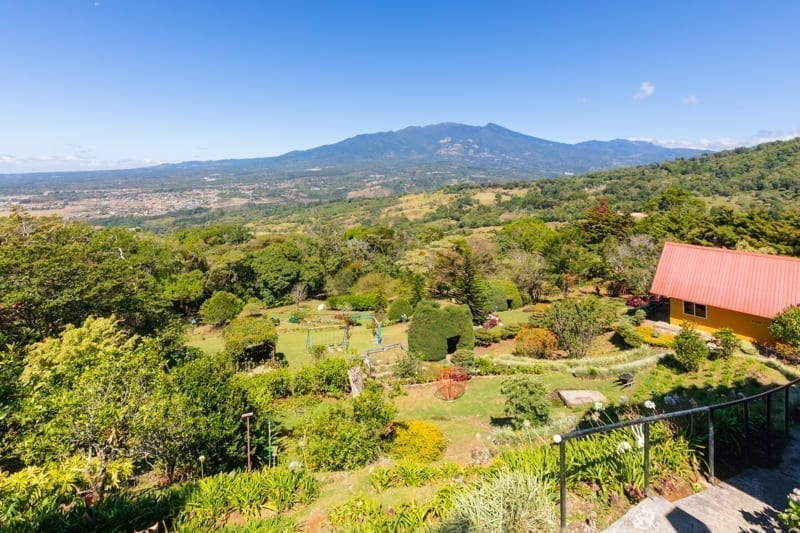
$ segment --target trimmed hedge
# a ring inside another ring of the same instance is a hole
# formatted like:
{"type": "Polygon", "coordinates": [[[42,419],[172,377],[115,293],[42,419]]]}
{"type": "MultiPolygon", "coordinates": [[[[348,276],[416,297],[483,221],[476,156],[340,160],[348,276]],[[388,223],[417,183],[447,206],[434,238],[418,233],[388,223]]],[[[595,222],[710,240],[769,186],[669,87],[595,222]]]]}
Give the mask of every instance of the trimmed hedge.
{"type": "Polygon", "coordinates": [[[392,302],[389,308],[387,317],[390,321],[397,322],[405,315],[409,318],[413,313],[413,308],[409,302],[409,301],[403,298],[398,298],[392,302]]]}
{"type": "Polygon", "coordinates": [[[456,339],[454,349],[473,349],[475,342],[475,337],[472,326],[472,315],[468,307],[464,305],[441,307],[438,303],[428,300],[423,300],[418,303],[409,326],[408,337],[409,351],[421,355],[425,361],[438,361],[444,359],[448,352],[448,339],[456,339]]]}
{"type": "Polygon", "coordinates": [[[495,311],[503,311],[518,308],[522,306],[522,299],[518,289],[514,283],[509,280],[501,279],[495,279],[488,282],[488,292],[491,303],[491,309],[495,311]],[[511,306],[508,305],[510,300],[511,306]]]}

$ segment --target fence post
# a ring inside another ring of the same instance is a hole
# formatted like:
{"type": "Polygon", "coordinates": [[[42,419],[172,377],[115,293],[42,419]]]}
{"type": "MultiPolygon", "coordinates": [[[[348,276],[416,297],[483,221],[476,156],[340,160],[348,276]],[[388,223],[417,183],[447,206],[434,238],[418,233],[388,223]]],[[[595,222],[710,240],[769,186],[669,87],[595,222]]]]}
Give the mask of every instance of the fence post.
{"type": "Polygon", "coordinates": [[[789,425],[790,427],[790,411],[789,398],[790,386],[786,386],[784,390],[784,427],[785,437],[788,439],[790,436],[789,425]]]}
{"type": "Polygon", "coordinates": [[[749,401],[745,401],[744,404],[744,455],[745,453],[744,459],[748,467],[751,464],[749,432],[749,416],[750,412],[749,405],[749,401]]]}
{"type": "Polygon", "coordinates": [[[567,496],[566,483],[566,441],[561,439],[559,446],[560,483],[560,528],[562,533],[567,533],[567,504],[566,500],[567,496]]]}
{"type": "Polygon", "coordinates": [[[766,422],[767,444],[767,457],[768,465],[772,458],[772,423],[771,394],[766,394],[766,422]]]}
{"type": "Polygon", "coordinates": [[[708,439],[709,461],[709,472],[710,476],[709,480],[713,483],[715,478],[715,462],[714,458],[715,452],[714,445],[715,441],[714,428],[714,420],[713,409],[708,409],[708,439]]]}
{"type": "Polygon", "coordinates": [[[649,495],[650,469],[650,452],[649,429],[649,423],[647,422],[643,424],[644,452],[644,486],[643,491],[646,497],[649,495]]]}

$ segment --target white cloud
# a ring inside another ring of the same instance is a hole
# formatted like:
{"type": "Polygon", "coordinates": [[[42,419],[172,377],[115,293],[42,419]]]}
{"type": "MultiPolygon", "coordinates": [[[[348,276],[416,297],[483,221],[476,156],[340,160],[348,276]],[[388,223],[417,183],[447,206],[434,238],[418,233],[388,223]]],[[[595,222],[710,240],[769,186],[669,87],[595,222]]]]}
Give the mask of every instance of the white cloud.
{"type": "Polygon", "coordinates": [[[800,137],[800,129],[787,132],[761,131],[746,139],[735,139],[727,137],[722,137],[714,139],[702,138],[696,140],[674,139],[638,138],[629,138],[628,140],[649,142],[661,146],[669,148],[689,148],[714,151],[731,149],[744,146],[754,146],[758,144],[775,141],[784,141],[800,137]]]}
{"type": "Polygon", "coordinates": [[[0,155],[0,173],[60,172],[94,170],[126,169],[157,165],[167,161],[147,160],[119,160],[113,161],[77,156],[73,154],[65,155],[22,157],[10,155],[0,155]]]}
{"type": "Polygon", "coordinates": [[[695,95],[694,94],[690,94],[685,97],[681,100],[682,104],[687,105],[698,105],[700,102],[699,98],[695,95]]]}
{"type": "Polygon", "coordinates": [[[633,99],[638,100],[646,99],[654,94],[656,88],[654,84],[648,81],[644,81],[646,82],[642,82],[637,92],[633,94],[633,99]]]}

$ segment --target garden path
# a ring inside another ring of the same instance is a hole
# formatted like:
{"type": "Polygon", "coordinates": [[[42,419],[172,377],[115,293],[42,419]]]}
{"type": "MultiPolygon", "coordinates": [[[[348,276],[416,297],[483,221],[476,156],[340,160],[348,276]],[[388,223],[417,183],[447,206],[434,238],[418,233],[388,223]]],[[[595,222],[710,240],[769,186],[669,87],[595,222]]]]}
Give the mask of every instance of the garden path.
{"type": "Polygon", "coordinates": [[[787,494],[800,485],[800,432],[793,430],[791,439],[783,454],[781,465],[775,469],[751,468],[717,485],[711,486],[702,491],[672,503],[658,496],[649,497],[641,502],[608,528],[606,533],[625,533],[637,531],[662,532],[741,532],[782,531],[776,515],[787,507],[787,494]]]}

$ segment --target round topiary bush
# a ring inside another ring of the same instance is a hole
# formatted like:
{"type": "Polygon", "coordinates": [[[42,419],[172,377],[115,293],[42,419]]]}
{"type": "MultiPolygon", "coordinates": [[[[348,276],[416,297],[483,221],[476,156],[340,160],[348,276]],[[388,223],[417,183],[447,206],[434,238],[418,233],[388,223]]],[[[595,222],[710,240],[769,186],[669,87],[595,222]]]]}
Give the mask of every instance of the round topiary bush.
{"type": "Polygon", "coordinates": [[[409,301],[403,298],[398,298],[391,303],[388,312],[387,317],[390,321],[395,322],[400,321],[405,315],[406,321],[413,313],[413,308],[409,302],[409,301]]]}
{"type": "Polygon", "coordinates": [[[390,455],[397,459],[411,459],[424,462],[430,462],[439,459],[447,448],[447,443],[443,434],[439,427],[432,423],[419,420],[412,420],[405,422],[395,423],[395,435],[389,450],[390,455]]]}

